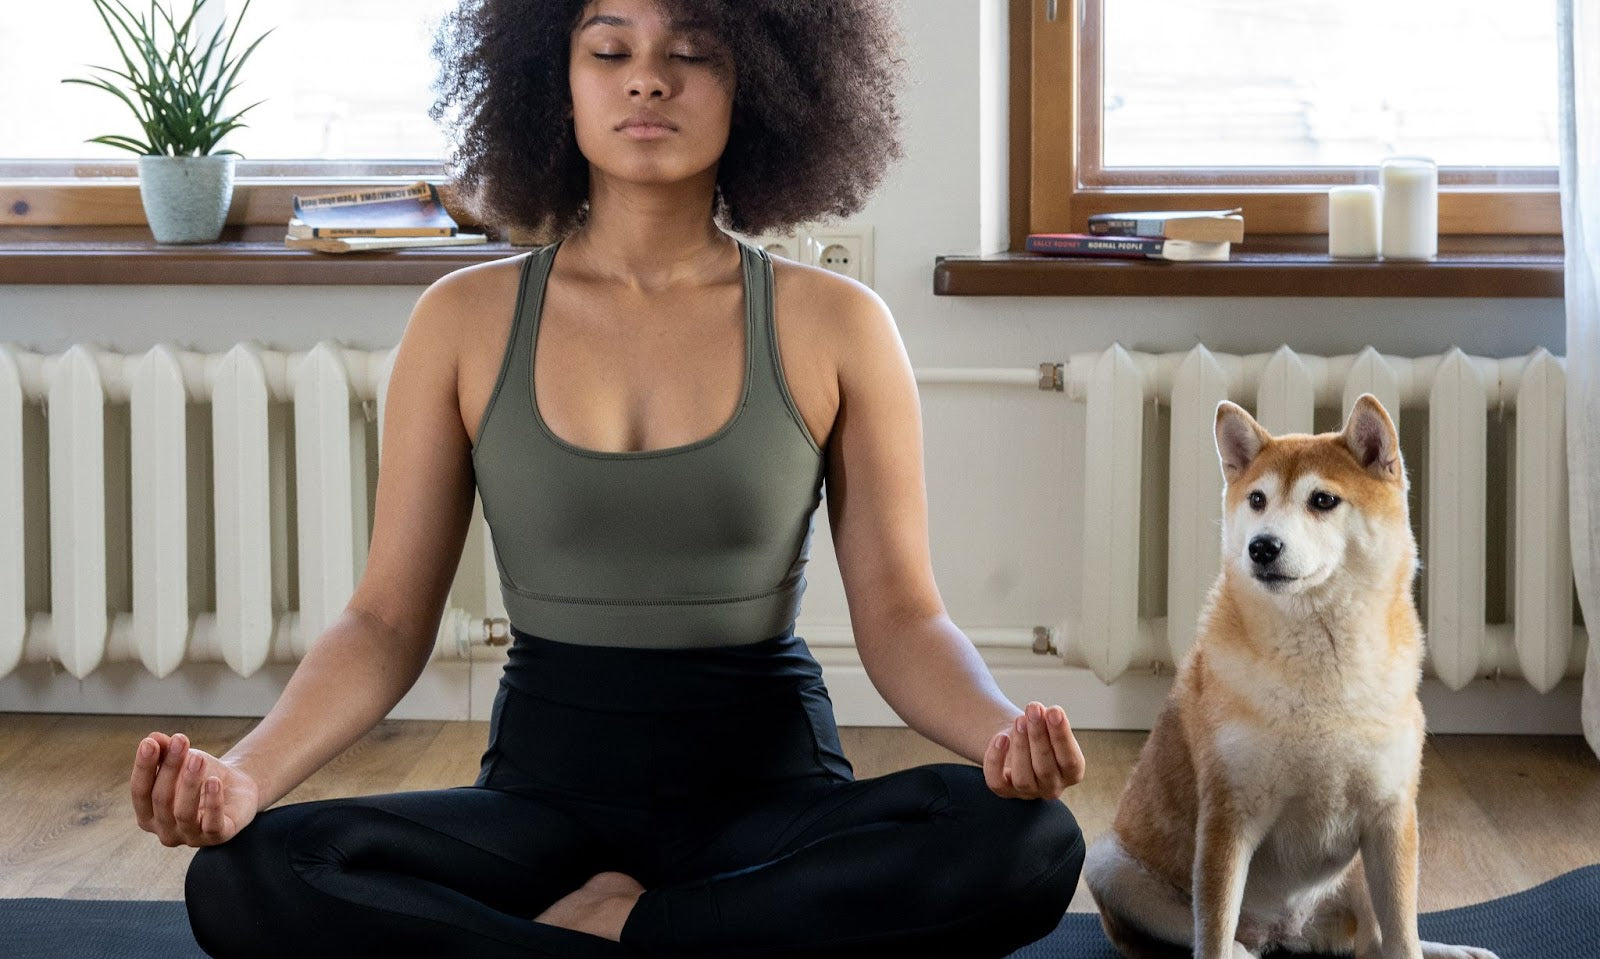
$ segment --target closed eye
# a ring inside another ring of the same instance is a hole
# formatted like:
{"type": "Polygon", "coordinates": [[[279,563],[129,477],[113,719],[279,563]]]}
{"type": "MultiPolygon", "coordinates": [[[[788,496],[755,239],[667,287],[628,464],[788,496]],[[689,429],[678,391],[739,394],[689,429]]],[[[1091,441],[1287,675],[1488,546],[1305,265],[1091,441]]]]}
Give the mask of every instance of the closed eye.
{"type": "MultiPolygon", "coordinates": [[[[685,54],[672,54],[673,58],[687,62],[696,63],[709,62],[710,57],[685,54]]],[[[597,53],[591,55],[596,59],[607,61],[619,60],[627,58],[628,54],[622,53],[597,53]]]]}

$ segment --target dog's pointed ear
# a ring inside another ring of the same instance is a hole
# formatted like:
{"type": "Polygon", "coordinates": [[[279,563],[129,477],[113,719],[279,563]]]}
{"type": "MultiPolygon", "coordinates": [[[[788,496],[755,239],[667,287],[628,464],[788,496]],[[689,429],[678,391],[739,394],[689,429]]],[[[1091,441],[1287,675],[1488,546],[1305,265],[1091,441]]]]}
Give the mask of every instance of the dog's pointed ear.
{"type": "Polygon", "coordinates": [[[1215,423],[1216,445],[1224,477],[1230,483],[1243,473],[1264,447],[1271,441],[1271,437],[1248,412],[1234,403],[1224,400],[1217,407],[1215,423]]]}
{"type": "Polygon", "coordinates": [[[1358,397],[1342,432],[1342,439],[1362,468],[1378,478],[1391,481],[1401,481],[1403,477],[1397,432],[1392,420],[1380,402],[1369,392],[1358,397]]]}

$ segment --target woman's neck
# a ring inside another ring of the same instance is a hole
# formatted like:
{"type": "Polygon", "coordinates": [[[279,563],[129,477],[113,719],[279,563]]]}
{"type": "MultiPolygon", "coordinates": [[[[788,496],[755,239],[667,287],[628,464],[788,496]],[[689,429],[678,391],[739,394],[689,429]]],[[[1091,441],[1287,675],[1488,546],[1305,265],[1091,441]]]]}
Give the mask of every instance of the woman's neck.
{"type": "Polygon", "coordinates": [[[633,183],[617,189],[599,177],[592,179],[589,211],[585,224],[563,246],[576,247],[583,269],[598,279],[621,285],[636,292],[647,292],[706,281],[725,269],[730,242],[712,219],[712,191],[708,184],[691,181],[669,186],[643,188],[633,183]]]}

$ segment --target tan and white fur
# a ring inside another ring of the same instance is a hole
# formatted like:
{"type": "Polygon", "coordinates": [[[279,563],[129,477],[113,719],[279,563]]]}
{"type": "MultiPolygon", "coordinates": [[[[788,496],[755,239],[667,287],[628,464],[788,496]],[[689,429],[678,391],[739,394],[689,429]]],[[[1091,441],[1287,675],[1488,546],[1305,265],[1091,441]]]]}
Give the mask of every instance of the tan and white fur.
{"type": "Polygon", "coordinates": [[[1245,959],[1273,947],[1294,951],[1356,955],[1362,959],[1494,959],[1487,950],[1419,942],[1417,927],[1418,832],[1416,803],[1425,721],[1417,693],[1423,655],[1422,632],[1411,594],[1418,555],[1408,516],[1407,482],[1393,422],[1374,396],[1362,395],[1341,432],[1271,436],[1242,408],[1224,401],[1217,409],[1215,435],[1224,476],[1222,569],[1209,595],[1197,637],[1121,797],[1112,830],[1090,846],[1084,872],[1109,938],[1128,959],[1192,951],[1199,959],[1245,959]]]}

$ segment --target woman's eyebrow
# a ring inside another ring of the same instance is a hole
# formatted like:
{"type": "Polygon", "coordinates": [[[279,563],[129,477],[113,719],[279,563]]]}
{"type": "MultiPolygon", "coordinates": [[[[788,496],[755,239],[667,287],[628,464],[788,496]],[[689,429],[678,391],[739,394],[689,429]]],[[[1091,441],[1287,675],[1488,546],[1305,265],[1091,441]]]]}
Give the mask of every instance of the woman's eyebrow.
{"type": "MultiPolygon", "coordinates": [[[[578,33],[592,26],[605,26],[628,27],[633,26],[633,21],[626,18],[610,14],[596,14],[579,26],[578,33]]],[[[705,29],[704,21],[698,20],[685,20],[669,19],[666,24],[669,32],[680,34],[696,32],[705,29]]]]}
{"type": "Polygon", "coordinates": [[[613,15],[597,14],[590,18],[579,27],[579,32],[592,26],[603,25],[625,27],[633,25],[631,20],[613,15]]]}

